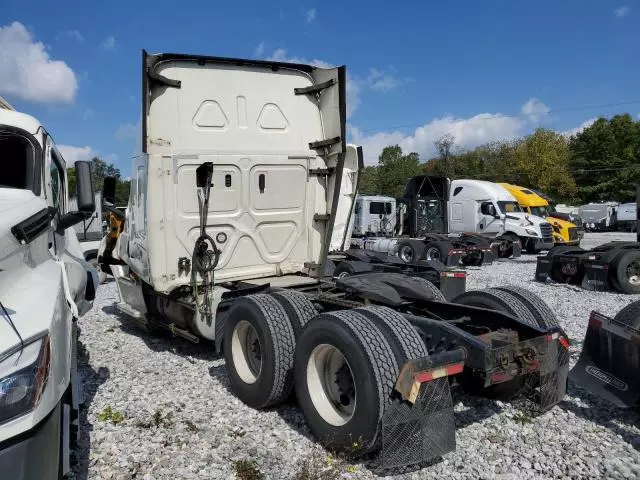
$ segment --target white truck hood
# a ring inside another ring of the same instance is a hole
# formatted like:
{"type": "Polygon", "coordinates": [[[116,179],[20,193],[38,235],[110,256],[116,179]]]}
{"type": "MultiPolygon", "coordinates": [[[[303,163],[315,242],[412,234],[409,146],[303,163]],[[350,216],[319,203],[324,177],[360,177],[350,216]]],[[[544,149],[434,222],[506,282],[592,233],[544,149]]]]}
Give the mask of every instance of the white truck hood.
{"type": "Polygon", "coordinates": [[[507,220],[514,222],[518,222],[524,224],[523,226],[528,226],[532,224],[538,226],[544,223],[548,223],[547,220],[541,217],[523,212],[511,212],[506,215],[508,215],[507,220]]]}

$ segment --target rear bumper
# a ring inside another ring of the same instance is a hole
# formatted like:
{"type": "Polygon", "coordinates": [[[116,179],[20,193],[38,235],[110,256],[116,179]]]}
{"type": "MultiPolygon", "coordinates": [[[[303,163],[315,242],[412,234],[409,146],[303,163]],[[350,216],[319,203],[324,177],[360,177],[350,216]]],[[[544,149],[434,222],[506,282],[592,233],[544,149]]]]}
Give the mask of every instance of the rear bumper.
{"type": "Polygon", "coordinates": [[[0,477],[15,480],[58,480],[61,417],[60,404],[53,410],[45,419],[32,429],[14,438],[8,439],[0,444],[0,477]]]}

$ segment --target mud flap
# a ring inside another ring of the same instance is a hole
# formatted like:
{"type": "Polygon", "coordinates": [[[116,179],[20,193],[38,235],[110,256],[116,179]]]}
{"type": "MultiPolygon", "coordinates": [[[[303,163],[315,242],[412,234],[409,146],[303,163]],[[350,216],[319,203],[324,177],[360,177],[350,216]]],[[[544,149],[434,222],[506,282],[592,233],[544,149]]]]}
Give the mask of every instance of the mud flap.
{"type": "Polygon", "coordinates": [[[445,261],[445,265],[447,266],[451,266],[455,267],[459,265],[462,257],[463,256],[465,252],[462,250],[450,250],[450,254],[446,257],[445,261]]]}
{"type": "Polygon", "coordinates": [[[406,400],[396,399],[382,418],[382,461],[385,468],[405,466],[425,462],[441,456],[456,449],[455,433],[455,423],[450,389],[448,379],[444,377],[428,382],[422,383],[416,401],[412,404],[406,400]]]}
{"type": "Polygon", "coordinates": [[[619,407],[631,407],[638,404],[640,397],[640,331],[632,327],[621,324],[610,318],[596,312],[592,312],[579,361],[571,371],[569,377],[574,382],[594,394],[601,397],[619,407]]]}
{"type": "Polygon", "coordinates": [[[566,394],[568,374],[569,374],[569,344],[565,337],[559,333],[547,334],[548,346],[547,353],[541,362],[539,378],[540,378],[539,388],[540,392],[539,403],[540,409],[544,411],[549,409],[561,401],[566,394]]]}
{"type": "Polygon", "coordinates": [[[538,256],[535,275],[535,279],[541,282],[545,282],[550,276],[553,264],[553,257],[545,256],[538,256]]]}
{"type": "Polygon", "coordinates": [[[497,258],[493,251],[489,248],[490,249],[483,249],[482,252],[483,262],[482,260],[482,265],[491,265],[496,259],[497,258]]]}
{"type": "Polygon", "coordinates": [[[382,461],[385,468],[411,465],[428,461],[455,450],[455,423],[449,382],[448,377],[463,371],[466,354],[465,349],[457,349],[407,361],[403,366],[396,381],[395,390],[399,395],[388,409],[382,419],[382,461]]]}
{"type": "Polygon", "coordinates": [[[605,291],[609,289],[608,276],[608,265],[602,263],[585,260],[583,263],[585,268],[585,272],[582,283],[582,287],[587,290],[596,291],[605,291]]]}
{"type": "Polygon", "coordinates": [[[520,242],[518,241],[519,242],[515,242],[513,246],[513,250],[512,257],[515,258],[521,257],[522,253],[522,246],[520,242]]]}
{"type": "Polygon", "coordinates": [[[466,272],[459,270],[461,271],[440,271],[440,284],[439,288],[446,300],[450,301],[466,291],[466,272]]]}

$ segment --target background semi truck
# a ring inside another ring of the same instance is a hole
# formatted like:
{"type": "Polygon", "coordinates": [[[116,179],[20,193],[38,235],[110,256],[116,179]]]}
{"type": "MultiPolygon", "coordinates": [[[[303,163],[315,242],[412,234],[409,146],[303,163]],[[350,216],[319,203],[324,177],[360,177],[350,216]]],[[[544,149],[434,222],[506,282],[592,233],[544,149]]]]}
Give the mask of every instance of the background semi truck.
{"type": "Polygon", "coordinates": [[[299,64],[174,54],[143,54],[142,154],[135,157],[136,167],[124,229],[115,242],[112,257],[121,263],[111,265],[120,295],[119,309],[146,324],[164,326],[193,340],[212,339],[224,355],[231,390],[247,405],[263,409],[287,400],[293,389],[312,434],[330,448],[362,455],[381,449],[385,466],[415,464],[455,449],[455,425],[448,377],[456,376],[465,388],[505,398],[522,391],[546,410],[564,397],[568,367],[567,337],[560,326],[542,312],[540,298],[508,287],[464,293],[448,304],[426,279],[400,272],[369,272],[332,279],[328,252],[345,237],[355,191],[342,192],[343,185],[357,185],[358,157],[346,143],[346,68],[325,69],[299,64]]]}
{"type": "Polygon", "coordinates": [[[524,212],[546,219],[551,225],[553,229],[553,239],[555,245],[579,245],[581,238],[581,232],[576,225],[555,215],[551,212],[548,200],[539,195],[536,191],[512,184],[504,183],[497,183],[507,190],[516,200],[524,212]]]}
{"type": "Polygon", "coordinates": [[[95,206],[89,162],[76,162],[77,202],[73,211],[69,205],[66,165],[49,132],[34,117],[6,108],[0,108],[0,267],[0,478],[30,480],[58,480],[70,471],[71,452],[79,436],[78,408],[82,398],[76,362],[77,319],[91,308],[98,283],[97,272],[85,261],[73,226],[92,215],[95,206]]]}
{"type": "Polygon", "coordinates": [[[393,235],[396,223],[396,202],[394,198],[382,196],[358,195],[356,199],[354,211],[354,221],[352,233],[352,237],[375,236],[389,236],[393,235]]]}

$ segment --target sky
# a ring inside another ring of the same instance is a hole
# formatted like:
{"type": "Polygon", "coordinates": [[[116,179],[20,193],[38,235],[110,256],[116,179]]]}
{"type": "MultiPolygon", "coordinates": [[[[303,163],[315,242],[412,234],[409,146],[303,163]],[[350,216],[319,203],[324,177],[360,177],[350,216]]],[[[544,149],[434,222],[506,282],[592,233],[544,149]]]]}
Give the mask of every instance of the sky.
{"type": "Polygon", "coordinates": [[[37,117],[50,131],[68,163],[98,155],[119,167],[124,177],[128,176],[141,113],[141,50],[249,58],[347,66],[348,141],[362,145],[366,164],[375,164],[384,145],[398,144],[407,152],[417,151],[424,162],[434,154],[433,142],[446,133],[454,136],[457,149],[465,149],[496,140],[505,140],[525,135],[540,126],[570,135],[589,125],[597,117],[627,112],[640,119],[640,1],[578,0],[523,2],[509,0],[440,2],[412,1],[396,2],[292,1],[127,1],[113,0],[106,2],[3,0],[0,15],[0,94],[17,109],[37,117]]]}

